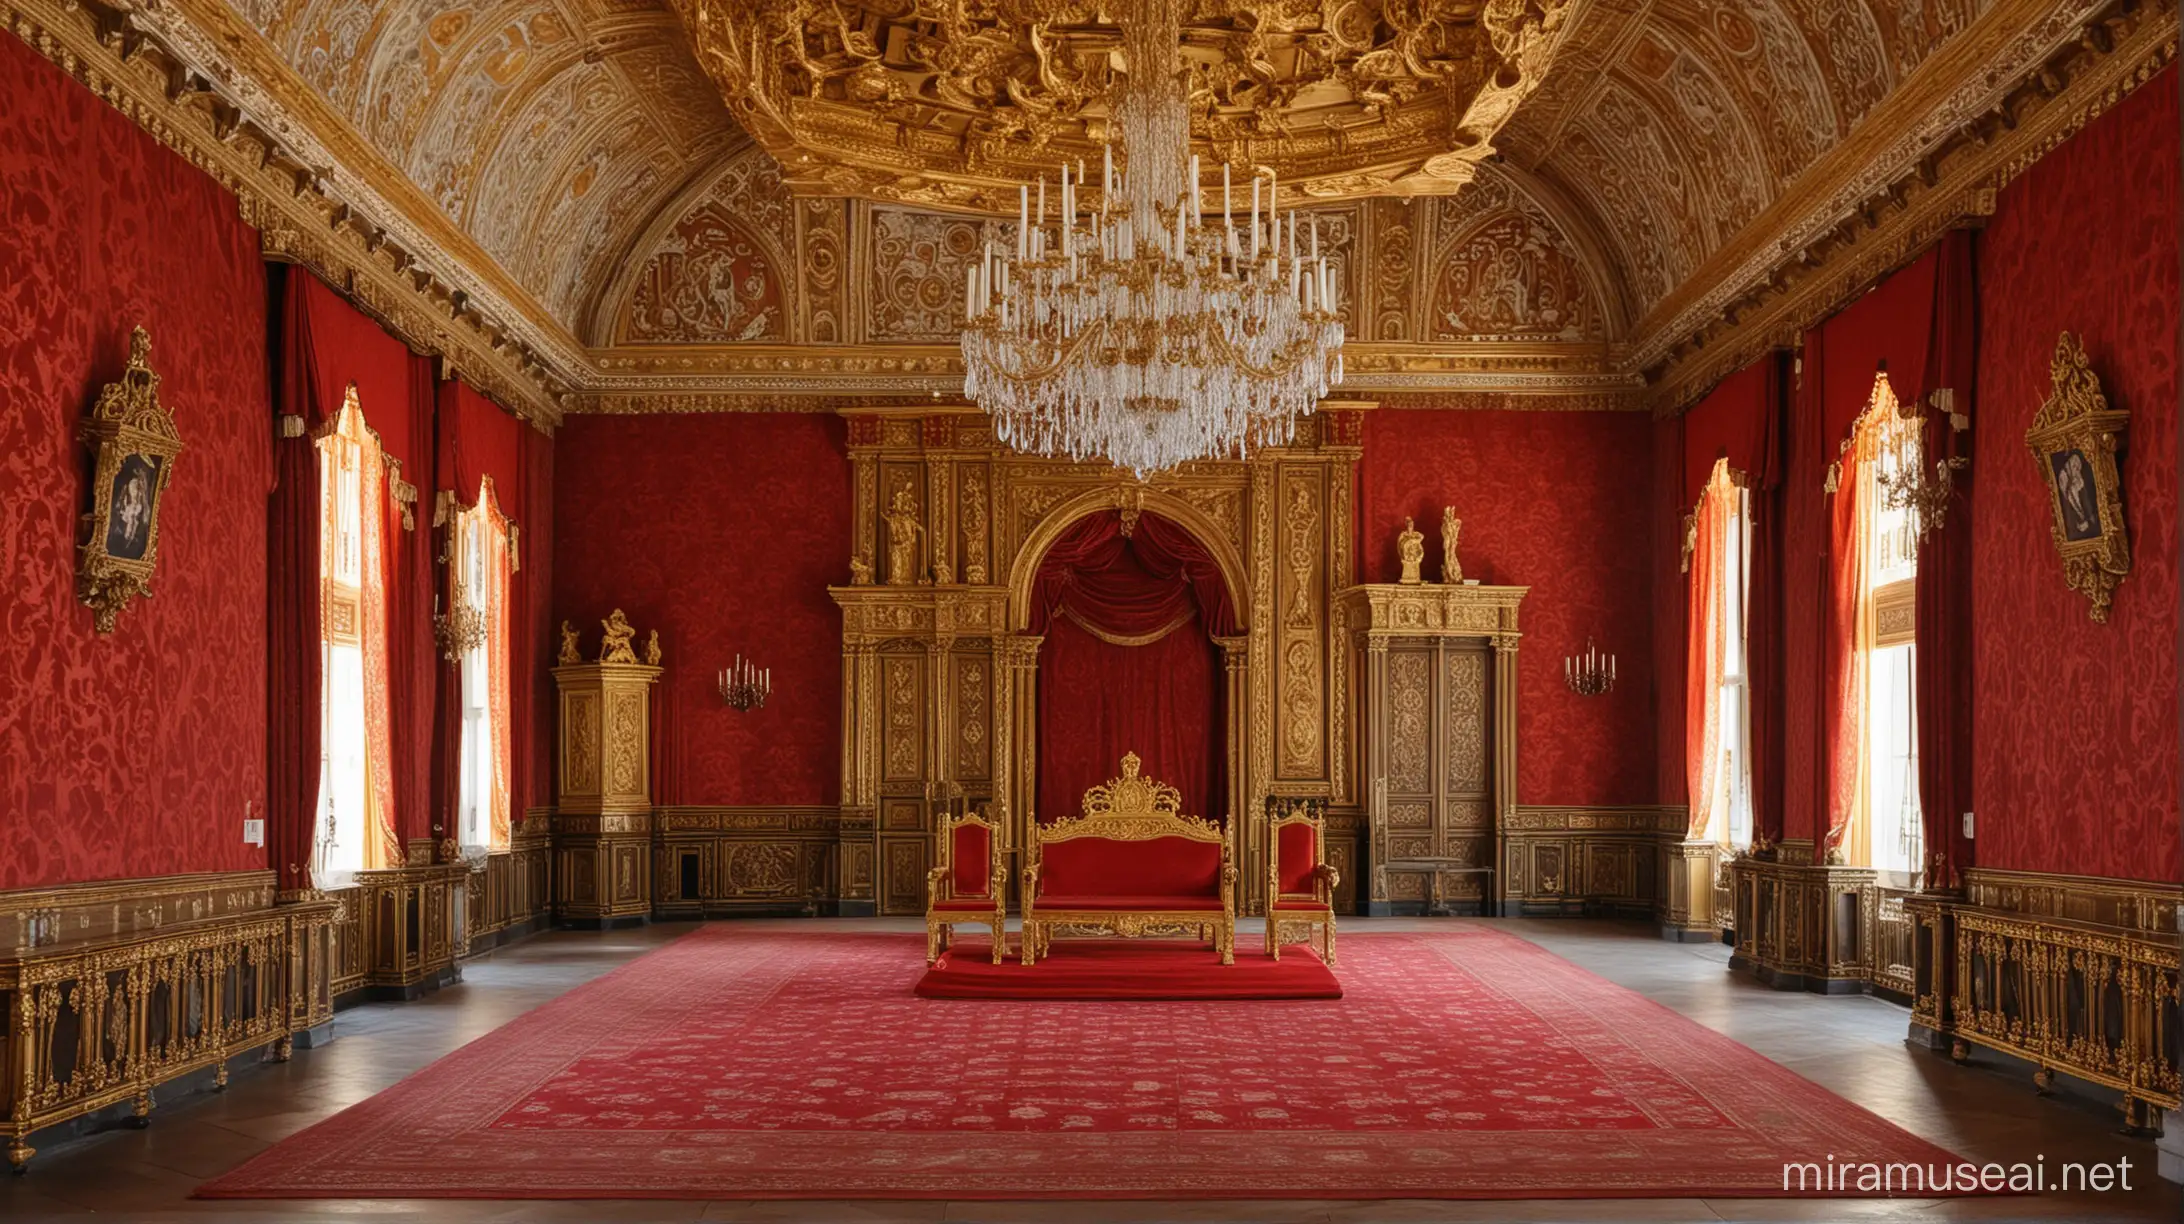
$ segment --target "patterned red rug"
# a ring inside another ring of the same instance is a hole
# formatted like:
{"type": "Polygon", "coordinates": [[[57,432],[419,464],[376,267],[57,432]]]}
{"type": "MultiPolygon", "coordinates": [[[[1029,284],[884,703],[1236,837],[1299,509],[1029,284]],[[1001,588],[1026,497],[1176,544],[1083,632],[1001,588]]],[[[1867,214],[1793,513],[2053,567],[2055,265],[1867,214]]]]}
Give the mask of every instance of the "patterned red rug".
{"type": "Polygon", "coordinates": [[[766,932],[723,922],[697,931],[477,1040],[376,1096],[283,1142],[199,1190],[202,1197],[715,1198],[1291,1198],[1677,1196],[1780,1195],[1785,1161],[1953,1163],[1954,1157],[1721,1036],[1518,938],[1483,926],[1452,924],[1445,933],[1344,936],[1342,1000],[1251,1002],[975,1002],[919,1000],[911,990],[924,969],[921,935],[766,932]]]}
{"type": "Polygon", "coordinates": [[[1207,944],[1184,940],[1065,939],[1053,941],[1048,954],[1027,968],[1013,957],[996,966],[991,960],[991,940],[966,940],[947,951],[916,983],[917,996],[938,999],[1092,1000],[1210,1000],[1339,999],[1343,992],[1338,979],[1308,947],[1285,947],[1281,961],[1272,960],[1257,946],[1238,947],[1234,965],[1221,966],[1217,953],[1207,944]]]}

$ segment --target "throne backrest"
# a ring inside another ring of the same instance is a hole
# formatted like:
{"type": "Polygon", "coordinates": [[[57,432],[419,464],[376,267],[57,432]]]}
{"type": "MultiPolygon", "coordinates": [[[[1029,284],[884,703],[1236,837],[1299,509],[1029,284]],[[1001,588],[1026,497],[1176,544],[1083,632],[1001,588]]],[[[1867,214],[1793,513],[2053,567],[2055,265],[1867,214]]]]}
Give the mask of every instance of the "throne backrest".
{"type": "Polygon", "coordinates": [[[992,876],[1000,830],[998,823],[978,814],[966,811],[957,817],[943,819],[942,834],[953,895],[958,898],[992,896],[992,876]]]}
{"type": "Polygon", "coordinates": [[[1275,885],[1279,895],[1312,895],[1315,891],[1315,871],[1324,861],[1324,823],[1317,804],[1309,801],[1291,804],[1285,811],[1275,812],[1270,799],[1270,843],[1273,849],[1275,885]]]}
{"type": "Polygon", "coordinates": [[[1052,895],[1132,894],[1143,893],[1188,894],[1217,891],[1228,854],[1227,832],[1220,824],[1181,812],[1181,794],[1172,786],[1141,776],[1141,761],[1133,751],[1121,759],[1121,775],[1086,791],[1081,814],[1032,827],[1033,854],[1041,865],[1041,892],[1052,895]]]}

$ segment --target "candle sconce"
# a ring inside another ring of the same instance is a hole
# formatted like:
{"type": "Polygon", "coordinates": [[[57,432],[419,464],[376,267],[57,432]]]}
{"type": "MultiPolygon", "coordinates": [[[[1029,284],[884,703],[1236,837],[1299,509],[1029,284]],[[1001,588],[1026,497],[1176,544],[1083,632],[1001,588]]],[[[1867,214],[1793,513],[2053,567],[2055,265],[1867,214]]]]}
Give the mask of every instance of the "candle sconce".
{"type": "Polygon", "coordinates": [[[747,711],[763,707],[770,692],[770,668],[761,668],[741,658],[740,653],[731,668],[719,672],[718,687],[724,704],[739,711],[747,711]]]}
{"type": "Polygon", "coordinates": [[[1567,687],[1573,692],[1583,696],[1599,695],[1613,691],[1616,681],[1616,655],[1599,653],[1589,636],[1586,650],[1582,655],[1565,657],[1565,679],[1567,687]]]}

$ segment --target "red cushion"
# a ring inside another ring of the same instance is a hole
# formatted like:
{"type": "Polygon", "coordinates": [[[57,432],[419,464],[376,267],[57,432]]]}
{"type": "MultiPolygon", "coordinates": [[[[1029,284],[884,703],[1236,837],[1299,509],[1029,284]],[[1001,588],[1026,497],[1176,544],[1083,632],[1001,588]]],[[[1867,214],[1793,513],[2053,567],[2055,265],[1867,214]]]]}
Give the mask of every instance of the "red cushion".
{"type": "Polygon", "coordinates": [[[997,908],[994,899],[990,897],[962,898],[943,899],[933,906],[933,911],[966,912],[990,914],[997,908]]]}
{"type": "Polygon", "coordinates": [[[1039,908],[1058,910],[1157,911],[1222,911],[1220,897],[1161,895],[1069,895],[1060,897],[1042,896],[1037,904],[1039,908]]]}
{"type": "Polygon", "coordinates": [[[1331,909],[1328,904],[1315,899],[1283,898],[1276,901],[1273,907],[1278,910],[1308,910],[1322,912],[1327,912],[1331,909]]]}
{"type": "Polygon", "coordinates": [[[992,870],[991,833],[985,826],[961,822],[953,827],[951,853],[954,891],[960,896],[990,897],[990,879],[992,870]]]}
{"type": "Polygon", "coordinates": [[[1299,822],[1280,826],[1277,835],[1277,860],[1279,892],[1309,894],[1314,891],[1313,873],[1317,865],[1316,830],[1308,823],[1299,822]]]}
{"type": "Polygon", "coordinates": [[[1040,898],[1053,900],[1081,896],[1145,895],[1219,897],[1222,845],[1172,836],[1130,842],[1089,836],[1041,846],[1040,898]]]}

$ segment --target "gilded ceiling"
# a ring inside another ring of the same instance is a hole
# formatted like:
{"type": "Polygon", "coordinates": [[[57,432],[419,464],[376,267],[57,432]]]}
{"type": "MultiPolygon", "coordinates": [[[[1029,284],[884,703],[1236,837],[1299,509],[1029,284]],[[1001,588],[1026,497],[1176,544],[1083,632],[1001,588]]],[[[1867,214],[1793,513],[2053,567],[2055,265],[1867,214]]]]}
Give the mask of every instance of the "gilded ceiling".
{"type": "MultiPolygon", "coordinates": [[[[190,22],[257,78],[237,98],[274,98],[340,160],[376,191],[389,235],[460,235],[442,254],[507,290],[492,302],[569,391],[692,391],[741,371],[850,369],[829,358],[740,365],[704,354],[833,346],[923,346],[915,361],[861,358],[866,376],[904,369],[943,379],[961,305],[963,263],[988,216],[1014,210],[1014,183],[1105,136],[1107,83],[1122,72],[1111,8],[1067,0],[226,0],[169,0],[147,23],[190,22]]],[[[1433,390],[1432,374],[1480,352],[1541,378],[1581,367],[1626,387],[1720,311],[1731,279],[1757,284],[1897,175],[2070,47],[2133,21],[2123,0],[1182,0],[1196,148],[1208,162],[1273,169],[1319,213],[1340,262],[1360,384],[1433,390]]],[[[2151,0],[2172,34],[2175,0],[2151,0]]]]}

